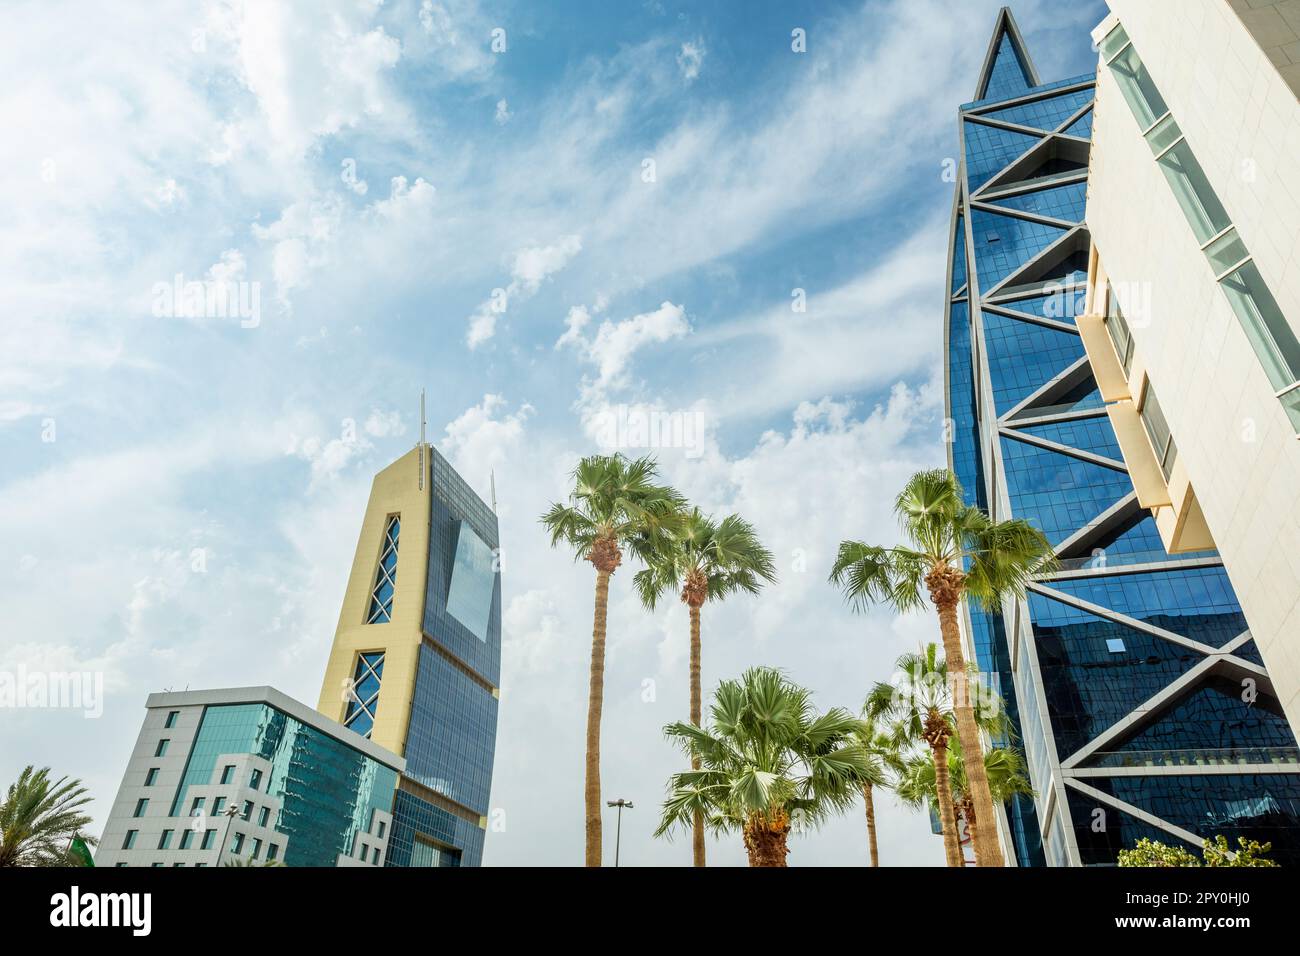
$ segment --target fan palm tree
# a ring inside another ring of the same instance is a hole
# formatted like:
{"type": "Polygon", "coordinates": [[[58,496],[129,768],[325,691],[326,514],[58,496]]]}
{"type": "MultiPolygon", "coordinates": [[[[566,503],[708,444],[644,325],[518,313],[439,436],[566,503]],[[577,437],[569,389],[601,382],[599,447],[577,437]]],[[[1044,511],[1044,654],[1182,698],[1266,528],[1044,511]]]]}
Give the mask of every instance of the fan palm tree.
{"type": "MultiPolygon", "coordinates": [[[[772,553],[763,547],[750,524],[737,515],[730,515],[719,523],[694,508],[677,531],[663,538],[663,545],[649,559],[648,566],[634,575],[634,584],[646,608],[653,610],[667,592],[680,590],[680,599],[689,609],[690,635],[690,721],[698,727],[701,722],[701,608],[706,601],[719,601],[737,592],[757,594],[765,583],[776,580],[772,553]]],[[[693,864],[699,868],[705,865],[704,819],[697,815],[693,828],[693,864]]],[[[693,758],[693,769],[699,769],[698,758],[693,758]]]]}
{"type": "Polygon", "coordinates": [[[247,868],[257,867],[268,868],[280,867],[284,864],[277,860],[266,860],[260,861],[254,860],[248,857],[232,857],[220,863],[222,867],[247,868]]]}
{"type": "Polygon", "coordinates": [[[540,519],[550,534],[552,548],[564,542],[574,549],[575,559],[589,561],[597,572],[589,685],[584,793],[585,823],[585,865],[601,866],[600,724],[603,706],[604,663],[609,580],[622,561],[624,547],[643,560],[662,546],[661,538],[679,525],[684,501],[677,492],[659,482],[655,462],[647,456],[632,461],[621,455],[584,457],[572,473],[574,485],[568,504],[555,503],[540,519]]]}
{"type": "MultiPolygon", "coordinates": [[[[92,800],[79,780],[63,777],[51,782],[49,768],[34,769],[30,764],[9,787],[0,808],[0,867],[35,866],[79,866],[82,862],[68,852],[71,842],[92,820],[80,810],[92,800]]],[[[85,843],[93,845],[96,841],[89,837],[82,837],[85,843]]]]}
{"type": "MultiPolygon", "coordinates": [[[[1034,796],[1035,792],[1029,780],[1022,755],[1018,750],[1002,747],[994,747],[984,756],[984,769],[994,804],[1003,804],[1017,795],[1034,796]]],[[[957,813],[965,823],[976,853],[976,862],[979,866],[979,822],[962,760],[951,774],[957,801],[957,813]]]]}
{"type": "MultiPolygon", "coordinates": [[[[984,757],[986,774],[995,803],[1003,803],[1017,795],[1033,796],[1034,792],[1026,774],[1022,756],[1017,750],[995,746],[984,757]]],[[[925,757],[915,757],[907,762],[897,781],[896,791],[903,803],[915,809],[926,807],[938,809],[938,794],[933,762],[925,757]]],[[[949,749],[948,757],[950,792],[947,798],[952,803],[955,817],[965,823],[972,845],[976,843],[978,827],[961,749],[949,749]]]]}
{"type": "Polygon", "coordinates": [[[771,667],[749,668],[738,680],[723,681],[714,694],[708,728],[681,721],[665,727],[666,735],[677,742],[691,758],[699,760],[700,768],[673,774],[656,837],[677,829],[692,830],[698,813],[715,832],[741,832],[751,867],[785,867],[792,822],[813,826],[850,806],[874,771],[871,760],[856,735],[860,721],[842,707],[818,716],[812,705],[810,693],[771,667]]]}
{"type": "MultiPolygon", "coordinates": [[[[982,744],[975,718],[972,688],[966,682],[967,672],[958,623],[958,606],[967,597],[985,609],[998,609],[1006,597],[1022,598],[1029,580],[1056,567],[1053,549],[1044,534],[1023,518],[995,521],[979,508],[965,503],[960,483],[952,473],[943,469],[919,472],[910,479],[895,501],[895,511],[909,544],[887,548],[851,540],[842,541],[830,577],[857,611],[882,603],[902,613],[923,607],[922,586],[938,613],[942,641],[951,676],[962,685],[954,688],[956,729],[967,767],[971,767],[971,794],[978,815],[984,819],[992,818],[993,803],[981,756],[982,744]]],[[[981,865],[1000,866],[1004,863],[995,835],[985,827],[977,846],[981,865]]]]}
{"type": "Polygon", "coordinates": [[[879,867],[877,835],[874,801],[874,791],[876,787],[892,787],[891,776],[896,777],[905,767],[905,760],[896,737],[885,728],[878,717],[869,717],[861,721],[856,732],[859,741],[867,752],[869,757],[880,769],[877,779],[865,781],[862,790],[864,801],[871,867],[879,867]]]}
{"type": "MultiPolygon", "coordinates": [[[[893,682],[878,682],[872,688],[863,707],[866,720],[888,725],[894,743],[902,752],[924,744],[928,747],[939,792],[950,791],[948,754],[951,738],[956,734],[953,687],[946,661],[939,656],[937,645],[930,643],[918,653],[904,654],[898,658],[893,682]]],[[[938,810],[948,866],[962,866],[962,861],[954,807],[950,801],[938,801],[938,810]]],[[[993,707],[981,708],[980,719],[988,729],[1004,732],[1006,718],[1003,711],[1000,723],[993,707]]]]}

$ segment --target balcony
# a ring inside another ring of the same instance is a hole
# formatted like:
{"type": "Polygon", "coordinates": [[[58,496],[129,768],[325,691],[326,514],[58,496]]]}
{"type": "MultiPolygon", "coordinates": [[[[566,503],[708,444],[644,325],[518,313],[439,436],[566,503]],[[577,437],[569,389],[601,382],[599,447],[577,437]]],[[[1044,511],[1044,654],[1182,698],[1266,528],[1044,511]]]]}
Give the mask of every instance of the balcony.
{"type": "Polygon", "coordinates": [[[1294,767],[1300,763],[1300,747],[1243,747],[1239,748],[1206,748],[1187,750],[1164,750],[1096,752],[1088,761],[1087,769],[1108,768],[1190,767],[1282,765],[1294,767]]]}

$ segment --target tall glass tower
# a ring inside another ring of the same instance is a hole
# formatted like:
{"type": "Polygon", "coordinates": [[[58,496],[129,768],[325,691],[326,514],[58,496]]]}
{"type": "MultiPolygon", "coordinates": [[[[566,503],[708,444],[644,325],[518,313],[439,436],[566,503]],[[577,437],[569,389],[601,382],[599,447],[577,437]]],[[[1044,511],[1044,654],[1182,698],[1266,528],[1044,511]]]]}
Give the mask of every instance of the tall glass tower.
{"type": "Polygon", "coordinates": [[[501,599],[496,515],[433,447],[423,441],[375,477],[317,709],[406,759],[394,798],[392,826],[385,863],[390,866],[477,866],[481,862],[488,812],[498,710],[501,643],[501,599]]]}
{"type": "Polygon", "coordinates": [[[1140,506],[1074,321],[1088,308],[1089,237],[1084,226],[1095,76],[1091,74],[1042,84],[1010,12],[999,15],[972,101],[959,108],[960,152],[952,217],[944,347],[950,463],[971,501],[1000,518],[1026,517],[1047,534],[1060,560],[1060,570],[1032,583],[1025,600],[1008,602],[999,614],[971,610],[964,622],[968,648],[1008,700],[1037,796],[1010,803],[998,826],[1020,865],[1107,865],[1143,836],[1199,851],[1202,840],[1223,834],[1235,848],[1238,835],[1273,843],[1272,857],[1284,865],[1300,864],[1300,756],[1220,557],[1213,551],[1167,553],[1151,514],[1140,506]]]}

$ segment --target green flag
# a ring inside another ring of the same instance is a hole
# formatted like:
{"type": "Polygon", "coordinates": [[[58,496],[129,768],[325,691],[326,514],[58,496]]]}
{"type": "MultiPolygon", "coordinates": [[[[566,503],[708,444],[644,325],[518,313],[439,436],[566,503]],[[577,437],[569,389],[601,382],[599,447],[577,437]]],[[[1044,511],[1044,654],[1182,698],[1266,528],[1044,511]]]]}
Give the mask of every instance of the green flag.
{"type": "Polygon", "coordinates": [[[78,835],[73,838],[69,847],[69,855],[72,860],[78,861],[78,865],[86,867],[94,867],[94,862],[90,849],[84,840],[78,835]]]}

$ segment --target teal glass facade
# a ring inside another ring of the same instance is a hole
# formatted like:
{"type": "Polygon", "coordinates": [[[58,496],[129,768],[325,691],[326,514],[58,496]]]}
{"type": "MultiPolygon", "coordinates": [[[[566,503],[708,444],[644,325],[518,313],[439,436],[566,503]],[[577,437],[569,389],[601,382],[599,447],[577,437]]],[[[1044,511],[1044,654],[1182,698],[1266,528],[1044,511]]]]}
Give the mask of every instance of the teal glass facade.
{"type": "Polygon", "coordinates": [[[950,464],[971,501],[1000,518],[1024,517],[1043,530],[1058,552],[1062,570],[1034,582],[1026,599],[1005,615],[970,609],[966,624],[978,665],[1008,701],[1018,745],[1024,750],[1037,796],[1006,805],[1006,823],[1019,865],[1109,865],[1142,835],[1170,843],[1222,835],[1271,841],[1279,863],[1300,862],[1300,751],[1278,705],[1223,565],[1215,553],[1169,555],[1148,512],[1139,507],[1075,325],[1087,292],[1086,153],[1091,127],[1092,75],[1040,85],[1011,19],[1004,13],[975,99],[958,111],[963,161],[953,208],[945,349],[950,464]],[[1156,816],[1163,825],[1145,821],[1133,810],[1156,816]]]}
{"type": "Polygon", "coordinates": [[[394,805],[394,821],[387,862],[391,866],[479,866],[482,858],[484,831],[479,824],[488,817],[498,711],[495,689],[499,685],[501,645],[501,585],[497,556],[499,544],[497,517],[435,449],[429,448],[429,477],[432,487],[427,588],[421,647],[405,745],[406,778],[419,787],[401,790],[394,805]],[[454,810],[420,797],[424,788],[451,802],[454,810]]]}
{"type": "MultiPolygon", "coordinates": [[[[281,802],[278,818],[273,821],[275,830],[288,838],[282,862],[286,866],[335,866],[339,855],[351,856],[355,837],[370,830],[374,811],[390,812],[398,773],[325,732],[301,722],[268,704],[251,703],[206,706],[171,809],[171,816],[182,816],[190,786],[210,784],[221,754],[253,754],[270,762],[271,770],[263,792],[281,802]]],[[[205,847],[211,843],[205,833],[205,847]]]]}

